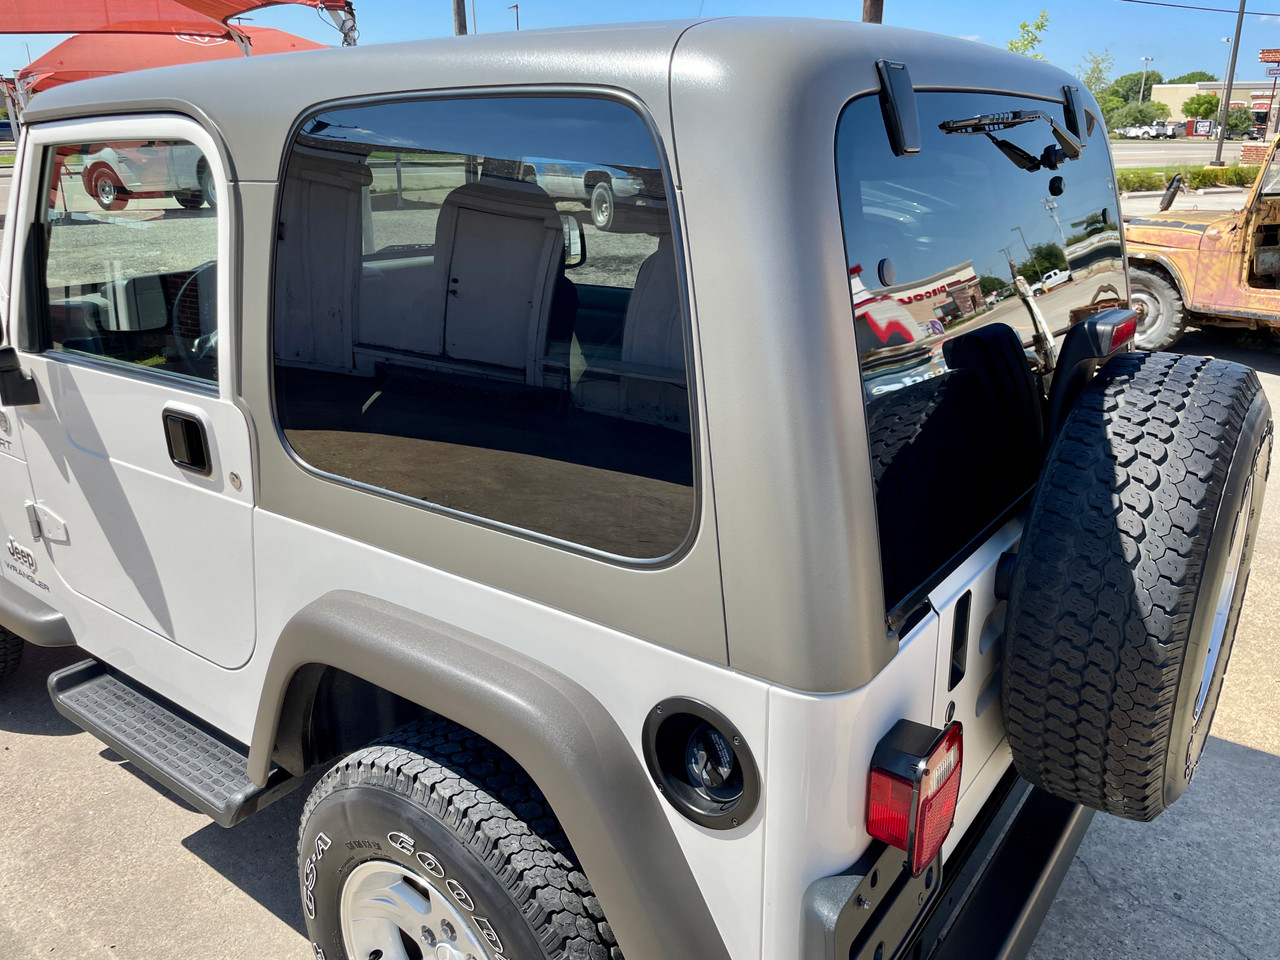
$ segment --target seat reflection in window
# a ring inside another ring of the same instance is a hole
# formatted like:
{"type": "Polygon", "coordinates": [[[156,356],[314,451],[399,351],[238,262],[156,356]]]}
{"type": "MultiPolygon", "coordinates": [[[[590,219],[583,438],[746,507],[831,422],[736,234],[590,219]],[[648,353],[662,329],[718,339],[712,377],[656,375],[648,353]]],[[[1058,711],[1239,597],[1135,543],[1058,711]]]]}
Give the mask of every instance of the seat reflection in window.
{"type": "Polygon", "coordinates": [[[685,319],[665,198],[639,198],[603,232],[593,225],[588,202],[550,195],[536,177],[523,177],[522,156],[561,156],[576,146],[585,161],[650,171],[643,183],[661,182],[656,152],[641,119],[629,108],[606,101],[470,100],[464,113],[447,100],[327,111],[321,124],[304,124],[284,181],[274,317],[277,411],[286,439],[303,462],[327,474],[429,505],[628,558],[660,558],[679,548],[691,530],[695,500],[685,353],[685,319]],[[475,122],[488,108],[505,117],[489,126],[475,122]],[[381,142],[397,144],[389,158],[381,142]]]}

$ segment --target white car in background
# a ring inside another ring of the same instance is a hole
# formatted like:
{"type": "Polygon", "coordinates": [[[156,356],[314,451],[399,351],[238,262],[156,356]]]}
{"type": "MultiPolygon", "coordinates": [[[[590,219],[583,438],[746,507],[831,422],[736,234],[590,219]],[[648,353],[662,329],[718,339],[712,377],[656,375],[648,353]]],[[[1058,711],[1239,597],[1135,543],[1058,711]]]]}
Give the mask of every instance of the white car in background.
{"type": "Polygon", "coordinates": [[[217,206],[216,189],[209,166],[200,150],[191,144],[172,144],[147,141],[134,144],[93,145],[84,153],[81,177],[84,188],[104,210],[122,210],[132,198],[174,197],[184,209],[196,209],[207,203],[212,208],[217,206]]]}

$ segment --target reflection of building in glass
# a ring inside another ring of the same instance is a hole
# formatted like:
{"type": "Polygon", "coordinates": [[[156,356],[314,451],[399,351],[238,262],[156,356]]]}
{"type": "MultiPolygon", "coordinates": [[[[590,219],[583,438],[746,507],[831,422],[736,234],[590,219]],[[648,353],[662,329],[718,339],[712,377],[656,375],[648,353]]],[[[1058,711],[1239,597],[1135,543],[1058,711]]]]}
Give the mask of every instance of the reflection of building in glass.
{"type": "Polygon", "coordinates": [[[977,312],[985,306],[978,278],[970,260],[929,277],[880,289],[877,293],[883,296],[890,296],[897,300],[917,322],[924,324],[937,320],[947,326],[977,312]]]}

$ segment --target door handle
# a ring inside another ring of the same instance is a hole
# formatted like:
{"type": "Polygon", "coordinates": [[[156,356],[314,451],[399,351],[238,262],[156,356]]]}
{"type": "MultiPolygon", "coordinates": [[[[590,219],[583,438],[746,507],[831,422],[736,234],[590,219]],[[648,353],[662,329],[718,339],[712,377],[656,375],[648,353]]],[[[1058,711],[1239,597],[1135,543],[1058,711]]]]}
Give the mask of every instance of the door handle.
{"type": "Polygon", "coordinates": [[[172,409],[166,409],[163,414],[163,422],[168,451],[173,462],[183,469],[207,476],[211,474],[211,461],[207,436],[204,425],[199,418],[192,414],[172,409]]]}

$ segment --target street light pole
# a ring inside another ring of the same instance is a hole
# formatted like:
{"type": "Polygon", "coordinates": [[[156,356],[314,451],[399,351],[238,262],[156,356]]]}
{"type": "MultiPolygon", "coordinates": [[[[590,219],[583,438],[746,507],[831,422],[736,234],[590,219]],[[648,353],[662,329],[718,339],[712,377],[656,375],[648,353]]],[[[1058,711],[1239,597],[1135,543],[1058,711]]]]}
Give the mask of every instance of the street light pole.
{"type": "Polygon", "coordinates": [[[1238,15],[1234,41],[1230,41],[1230,50],[1227,73],[1224,79],[1224,94],[1222,103],[1221,116],[1217,147],[1214,161],[1209,165],[1223,167],[1222,154],[1226,131],[1226,123],[1229,111],[1231,89],[1247,0],[1241,0],[1238,15]]]}
{"type": "Polygon", "coordinates": [[[520,28],[519,23],[519,4],[516,3],[509,6],[507,9],[515,11],[515,28],[518,32],[520,28]]]}
{"type": "Polygon", "coordinates": [[[1140,93],[1138,102],[1139,106],[1143,102],[1143,98],[1145,90],[1145,78],[1149,62],[1153,61],[1153,57],[1142,56],[1141,59],[1144,63],[1142,75],[1142,80],[1140,86],[1140,93]]]}

